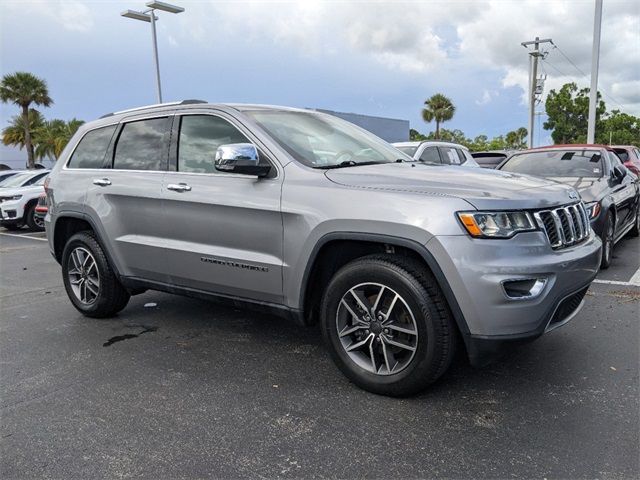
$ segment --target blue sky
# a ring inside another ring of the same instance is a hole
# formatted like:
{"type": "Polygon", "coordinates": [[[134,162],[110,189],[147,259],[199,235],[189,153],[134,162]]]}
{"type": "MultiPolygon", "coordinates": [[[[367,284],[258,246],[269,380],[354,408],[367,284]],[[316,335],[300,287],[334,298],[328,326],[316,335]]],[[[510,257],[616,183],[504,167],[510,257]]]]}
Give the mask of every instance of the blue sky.
{"type": "MultiPolygon", "coordinates": [[[[458,108],[454,117],[445,127],[462,129],[470,137],[483,133],[491,137],[527,124],[527,109],[523,102],[528,66],[527,52],[519,43],[537,36],[550,36],[580,70],[589,73],[594,0],[554,1],[330,1],[310,0],[294,2],[254,1],[178,1],[187,11],[177,15],[159,13],[158,34],[164,101],[196,97],[214,102],[249,102],[320,108],[407,119],[412,127],[424,132],[435,128],[422,122],[419,111],[424,100],[438,91],[450,97],[458,108]]],[[[149,25],[118,16],[125,8],[141,9],[145,1],[28,1],[4,1],[0,18],[0,66],[2,74],[23,70],[46,79],[55,104],[42,112],[49,118],[90,120],[112,111],[156,102],[149,25]]],[[[608,93],[607,104],[637,115],[640,111],[640,2],[605,0],[599,85],[608,93]]],[[[586,86],[588,82],[557,49],[551,49],[544,64],[549,75],[545,92],[570,80],[586,86]]],[[[25,153],[2,146],[0,161],[24,159],[25,153]]],[[[11,105],[1,105],[0,120],[3,126],[18,109],[11,105]]],[[[548,131],[540,134],[540,143],[549,143],[548,131]]]]}

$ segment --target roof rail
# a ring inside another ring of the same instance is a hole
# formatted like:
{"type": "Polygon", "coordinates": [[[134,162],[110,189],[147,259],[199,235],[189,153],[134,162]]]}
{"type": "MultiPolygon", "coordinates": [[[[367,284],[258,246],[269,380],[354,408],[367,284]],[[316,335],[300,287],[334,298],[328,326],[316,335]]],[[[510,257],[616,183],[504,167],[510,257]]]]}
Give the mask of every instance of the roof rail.
{"type": "Polygon", "coordinates": [[[154,108],[166,106],[184,105],[195,104],[203,104],[208,102],[203,100],[193,99],[186,99],[186,100],[164,103],[155,104],[139,107],[113,112],[106,114],[100,117],[100,119],[109,117],[115,115],[119,114],[132,112],[154,108]]]}

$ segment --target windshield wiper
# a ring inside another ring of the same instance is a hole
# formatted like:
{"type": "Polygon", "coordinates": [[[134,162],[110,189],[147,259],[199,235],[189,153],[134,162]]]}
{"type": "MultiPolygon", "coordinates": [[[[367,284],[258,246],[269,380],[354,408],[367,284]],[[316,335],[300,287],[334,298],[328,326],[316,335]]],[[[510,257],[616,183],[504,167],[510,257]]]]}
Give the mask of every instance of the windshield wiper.
{"type": "Polygon", "coordinates": [[[320,166],[314,167],[320,169],[332,169],[348,167],[357,166],[373,165],[380,164],[385,164],[390,162],[367,161],[365,162],[356,162],[353,160],[347,160],[349,161],[344,161],[338,164],[320,166]]]}

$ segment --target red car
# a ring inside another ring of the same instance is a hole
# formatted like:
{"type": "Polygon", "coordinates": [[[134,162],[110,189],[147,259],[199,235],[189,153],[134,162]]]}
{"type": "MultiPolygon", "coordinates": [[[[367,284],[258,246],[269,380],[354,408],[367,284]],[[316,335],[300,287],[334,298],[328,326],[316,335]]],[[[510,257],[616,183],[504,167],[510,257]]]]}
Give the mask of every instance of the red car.
{"type": "Polygon", "coordinates": [[[629,145],[625,146],[621,145],[614,145],[610,147],[616,152],[616,153],[620,158],[625,166],[636,175],[640,176],[640,148],[633,146],[629,145]]]}

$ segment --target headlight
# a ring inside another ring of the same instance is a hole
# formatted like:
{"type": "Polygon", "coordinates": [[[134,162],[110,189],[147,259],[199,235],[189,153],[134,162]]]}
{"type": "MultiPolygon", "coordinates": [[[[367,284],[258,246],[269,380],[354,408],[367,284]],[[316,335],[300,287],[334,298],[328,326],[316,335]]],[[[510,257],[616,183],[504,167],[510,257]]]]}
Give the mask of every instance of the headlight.
{"type": "Polygon", "coordinates": [[[12,196],[0,197],[0,202],[15,200],[18,200],[22,198],[22,195],[16,195],[12,196]]]}
{"type": "Polygon", "coordinates": [[[533,217],[527,212],[458,212],[458,216],[461,222],[467,231],[472,237],[479,238],[510,238],[518,233],[537,230],[533,217]]]}
{"type": "Polygon", "coordinates": [[[593,203],[586,204],[585,207],[588,213],[590,219],[594,219],[595,218],[599,215],[601,208],[601,206],[599,202],[591,202],[593,203]]]}

